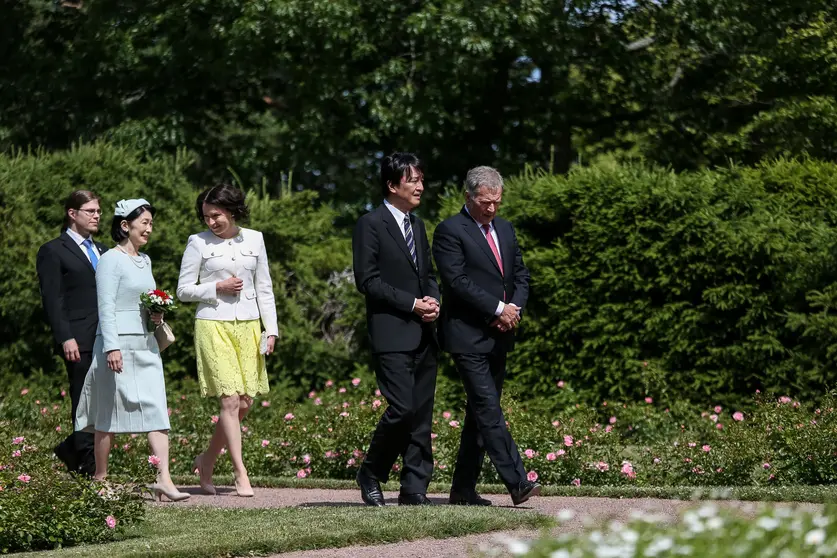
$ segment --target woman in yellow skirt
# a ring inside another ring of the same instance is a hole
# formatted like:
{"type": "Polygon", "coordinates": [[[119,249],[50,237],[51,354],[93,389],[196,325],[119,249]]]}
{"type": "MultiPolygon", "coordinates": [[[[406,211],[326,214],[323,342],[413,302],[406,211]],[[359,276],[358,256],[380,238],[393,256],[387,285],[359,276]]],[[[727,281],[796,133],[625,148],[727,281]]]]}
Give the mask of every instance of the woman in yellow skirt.
{"type": "Polygon", "coordinates": [[[254,397],[269,390],[264,356],[273,352],[278,330],[274,296],[263,235],[257,231],[240,227],[237,223],[247,218],[249,214],[243,193],[232,185],[220,184],[203,192],[197,199],[196,208],[198,218],[208,226],[209,230],[190,236],[182,260],[176,296],[183,302],[198,302],[195,325],[195,338],[198,375],[202,396],[219,397],[221,409],[218,422],[207,450],[195,458],[192,468],[199,473],[201,489],[213,495],[212,472],[217,458],[224,447],[228,449],[234,470],[236,490],[239,496],[254,496],[242,457],[240,424],[252,405],[254,397]]]}

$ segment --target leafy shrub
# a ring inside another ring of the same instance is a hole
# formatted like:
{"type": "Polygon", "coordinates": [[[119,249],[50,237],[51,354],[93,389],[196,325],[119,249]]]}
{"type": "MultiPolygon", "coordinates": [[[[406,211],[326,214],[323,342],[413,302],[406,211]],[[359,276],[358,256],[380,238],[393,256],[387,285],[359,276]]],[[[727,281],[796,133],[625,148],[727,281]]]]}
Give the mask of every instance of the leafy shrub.
{"type": "Polygon", "coordinates": [[[0,424],[0,444],[3,456],[0,460],[0,539],[0,553],[49,549],[86,543],[114,541],[126,527],[144,518],[145,506],[135,482],[119,484],[93,482],[77,475],[70,475],[52,455],[51,444],[31,443],[30,436],[12,435],[8,421],[0,424]]]}

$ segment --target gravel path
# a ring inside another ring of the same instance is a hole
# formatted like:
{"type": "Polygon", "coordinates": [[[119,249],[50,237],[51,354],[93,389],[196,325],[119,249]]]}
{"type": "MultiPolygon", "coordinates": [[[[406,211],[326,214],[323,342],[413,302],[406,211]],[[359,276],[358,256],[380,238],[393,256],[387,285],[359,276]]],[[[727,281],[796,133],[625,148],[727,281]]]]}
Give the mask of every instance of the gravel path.
{"type": "MultiPolygon", "coordinates": [[[[561,523],[554,532],[577,532],[590,523],[598,524],[612,520],[628,521],[633,514],[654,514],[673,522],[686,508],[699,506],[700,502],[654,499],[614,499],[583,497],[537,497],[518,508],[520,512],[535,511],[543,514],[556,516],[563,510],[572,510],[575,514],[573,519],[561,523]]],[[[474,556],[480,548],[497,547],[499,539],[509,535],[521,538],[534,538],[539,534],[530,530],[499,533],[486,533],[451,539],[422,539],[391,544],[287,553],[278,556],[285,558],[392,558],[457,557],[474,556]]],[[[362,506],[358,490],[296,489],[278,489],[256,488],[254,498],[238,498],[232,488],[218,486],[218,494],[214,496],[203,495],[197,487],[180,488],[193,496],[184,503],[154,505],[198,505],[222,508],[247,508],[345,506],[362,506]]],[[[718,501],[718,506],[736,509],[748,516],[754,516],[762,505],[783,505],[733,501],[718,501]]],[[[496,506],[511,506],[510,497],[503,495],[484,495],[496,506]]],[[[809,511],[821,509],[821,504],[788,504],[809,511]]],[[[428,495],[435,504],[447,503],[446,494],[428,495]]],[[[385,492],[388,505],[397,505],[397,492],[385,492]]]]}

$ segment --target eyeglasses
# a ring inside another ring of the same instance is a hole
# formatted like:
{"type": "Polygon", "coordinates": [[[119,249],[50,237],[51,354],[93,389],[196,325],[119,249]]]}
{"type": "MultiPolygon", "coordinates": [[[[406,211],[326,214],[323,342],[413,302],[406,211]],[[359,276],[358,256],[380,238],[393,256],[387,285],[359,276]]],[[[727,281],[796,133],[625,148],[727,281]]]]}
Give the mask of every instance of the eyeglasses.
{"type": "Polygon", "coordinates": [[[90,216],[98,215],[102,215],[102,210],[100,209],[85,209],[81,208],[83,209],[78,209],[75,211],[79,211],[84,212],[90,216]]]}

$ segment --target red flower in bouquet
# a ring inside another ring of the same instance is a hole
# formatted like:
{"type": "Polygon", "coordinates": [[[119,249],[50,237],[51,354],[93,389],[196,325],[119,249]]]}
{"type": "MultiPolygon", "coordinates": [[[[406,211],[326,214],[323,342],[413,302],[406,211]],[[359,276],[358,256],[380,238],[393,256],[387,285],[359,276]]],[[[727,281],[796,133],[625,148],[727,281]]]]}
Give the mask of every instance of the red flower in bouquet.
{"type": "MultiPolygon", "coordinates": [[[[142,306],[147,309],[150,314],[170,312],[178,308],[175,302],[175,300],[170,293],[164,290],[154,289],[141,294],[140,298],[142,306]]],[[[151,323],[151,332],[157,326],[151,323]]]]}

